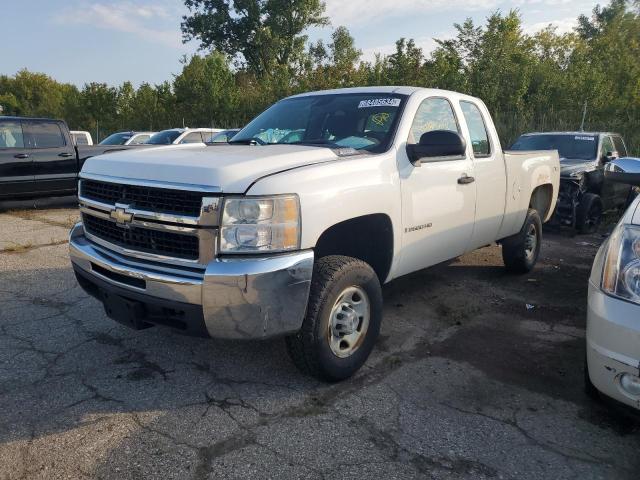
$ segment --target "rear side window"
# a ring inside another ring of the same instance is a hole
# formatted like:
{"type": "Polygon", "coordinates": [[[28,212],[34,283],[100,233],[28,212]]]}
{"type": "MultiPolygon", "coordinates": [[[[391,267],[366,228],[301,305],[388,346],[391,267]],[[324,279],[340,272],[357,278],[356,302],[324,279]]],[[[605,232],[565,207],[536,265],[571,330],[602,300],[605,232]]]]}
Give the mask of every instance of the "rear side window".
{"type": "Polygon", "coordinates": [[[22,127],[20,122],[10,121],[0,121],[0,148],[24,148],[24,143],[22,127]]]}
{"type": "Polygon", "coordinates": [[[447,99],[437,98],[428,98],[423,101],[417,111],[410,132],[408,143],[413,144],[419,143],[421,136],[426,133],[436,130],[447,130],[459,133],[457,121],[452,106],[447,99]]]}
{"type": "Polygon", "coordinates": [[[130,144],[133,145],[144,144],[150,137],[150,135],[138,135],[134,137],[130,144]]]}
{"type": "Polygon", "coordinates": [[[473,103],[465,101],[461,101],[460,103],[462,111],[468,127],[473,149],[474,155],[478,157],[487,156],[490,154],[490,143],[488,134],[482,113],[477,106],[473,103]]]}
{"type": "Polygon", "coordinates": [[[619,157],[623,157],[627,156],[627,151],[623,141],[622,137],[618,136],[612,136],[615,148],[619,156],[619,157]]]}
{"type": "Polygon", "coordinates": [[[185,136],[181,142],[179,142],[183,144],[194,143],[202,143],[203,141],[202,136],[200,132],[194,132],[185,136]]]}
{"type": "Polygon", "coordinates": [[[82,134],[78,134],[74,135],[74,138],[76,145],[88,145],[88,141],[86,135],[82,134]]]}
{"type": "Polygon", "coordinates": [[[66,144],[62,131],[58,123],[52,122],[27,122],[26,127],[26,132],[30,138],[31,146],[33,148],[57,148],[65,146],[66,144]]]}

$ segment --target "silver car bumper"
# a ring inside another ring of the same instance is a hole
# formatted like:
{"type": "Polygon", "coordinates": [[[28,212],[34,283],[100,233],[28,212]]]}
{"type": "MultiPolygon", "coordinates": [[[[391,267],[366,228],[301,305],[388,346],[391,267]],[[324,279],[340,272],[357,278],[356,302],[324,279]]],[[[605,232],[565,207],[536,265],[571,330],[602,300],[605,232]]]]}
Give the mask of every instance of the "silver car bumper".
{"type": "Polygon", "coordinates": [[[161,313],[179,309],[185,324],[204,322],[202,331],[214,338],[239,339],[259,339],[282,335],[299,330],[306,310],[315,255],[309,250],[288,254],[243,258],[216,258],[208,264],[205,270],[187,269],[125,257],[90,242],[84,235],[81,223],[71,230],[69,246],[71,261],[75,271],[84,288],[91,287],[91,293],[107,304],[106,298],[118,297],[141,307],[137,312],[162,312],[143,320],[149,323],[167,323],[160,318],[161,313]]]}
{"type": "Polygon", "coordinates": [[[587,359],[591,381],[598,390],[607,396],[640,410],[640,395],[632,395],[621,386],[621,376],[627,374],[638,377],[640,373],[640,306],[608,296],[601,291],[599,287],[590,282],[589,287],[587,326],[587,359]]]}

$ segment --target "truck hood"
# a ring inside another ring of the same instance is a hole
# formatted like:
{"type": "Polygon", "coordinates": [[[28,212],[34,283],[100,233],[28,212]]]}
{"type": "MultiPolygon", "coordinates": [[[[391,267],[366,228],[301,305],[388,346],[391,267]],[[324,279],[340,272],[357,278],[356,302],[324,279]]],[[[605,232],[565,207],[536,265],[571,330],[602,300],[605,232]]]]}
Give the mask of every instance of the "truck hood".
{"type": "Polygon", "coordinates": [[[560,160],[561,173],[561,177],[574,178],[579,178],[582,173],[593,171],[597,169],[596,161],[590,160],[587,161],[583,160],[573,160],[562,158],[560,160]]]}
{"type": "Polygon", "coordinates": [[[220,188],[225,193],[244,193],[252,183],[261,177],[282,171],[313,164],[336,160],[340,157],[330,148],[295,145],[269,145],[265,146],[241,145],[230,145],[208,146],[200,144],[157,147],[111,153],[90,158],[84,164],[80,176],[84,174],[103,175],[130,179],[220,188]]]}

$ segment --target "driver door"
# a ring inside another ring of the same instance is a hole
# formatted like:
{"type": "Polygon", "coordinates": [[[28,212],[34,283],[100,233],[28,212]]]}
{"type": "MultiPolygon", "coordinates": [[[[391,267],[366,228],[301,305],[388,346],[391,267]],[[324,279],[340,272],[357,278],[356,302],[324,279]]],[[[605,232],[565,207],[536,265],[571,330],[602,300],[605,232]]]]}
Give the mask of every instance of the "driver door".
{"type": "MultiPolygon", "coordinates": [[[[476,184],[467,177],[474,177],[474,165],[468,150],[463,157],[439,157],[423,161],[420,166],[413,165],[409,160],[404,149],[399,151],[399,163],[402,198],[402,251],[398,269],[398,276],[427,267],[461,255],[466,251],[470,244],[474,228],[476,201],[476,184]]],[[[407,140],[407,144],[416,143],[424,133],[435,130],[450,130],[462,134],[454,107],[446,98],[431,97],[424,100],[418,108],[407,140]]]]}

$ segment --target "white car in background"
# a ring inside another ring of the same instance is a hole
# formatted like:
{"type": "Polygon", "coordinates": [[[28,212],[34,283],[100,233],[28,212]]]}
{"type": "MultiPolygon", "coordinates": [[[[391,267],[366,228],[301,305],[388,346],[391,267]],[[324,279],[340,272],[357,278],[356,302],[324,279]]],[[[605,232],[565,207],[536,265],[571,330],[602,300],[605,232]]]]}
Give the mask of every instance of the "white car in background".
{"type": "Polygon", "coordinates": [[[75,145],[93,145],[93,141],[92,137],[90,133],[86,131],[70,131],[70,134],[75,145]]]}
{"type": "MultiPolygon", "coordinates": [[[[624,404],[640,410],[640,195],[630,205],[609,238],[601,247],[595,259],[589,282],[588,311],[586,337],[587,354],[585,377],[587,393],[593,394],[599,392],[624,404]]],[[[640,186],[640,159],[622,158],[609,162],[605,169],[606,180],[640,186]]]]}
{"type": "Polygon", "coordinates": [[[153,135],[146,143],[156,145],[166,145],[189,144],[204,143],[209,141],[214,133],[223,132],[223,129],[205,128],[175,128],[161,131],[153,135]]]}
{"type": "Polygon", "coordinates": [[[110,135],[100,142],[100,145],[136,145],[145,144],[156,132],[143,132],[125,131],[123,132],[117,132],[110,135]]]}

